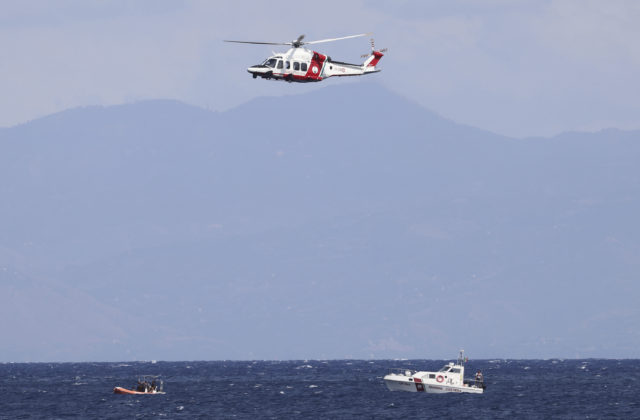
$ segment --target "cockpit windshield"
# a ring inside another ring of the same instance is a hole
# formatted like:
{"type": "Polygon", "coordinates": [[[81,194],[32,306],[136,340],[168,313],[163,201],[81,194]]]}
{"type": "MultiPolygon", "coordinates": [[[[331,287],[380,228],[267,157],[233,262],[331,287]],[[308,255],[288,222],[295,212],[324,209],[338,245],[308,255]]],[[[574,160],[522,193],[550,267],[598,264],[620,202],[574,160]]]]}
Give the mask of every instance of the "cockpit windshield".
{"type": "Polygon", "coordinates": [[[262,64],[268,67],[275,68],[277,61],[277,59],[275,58],[270,58],[266,60],[264,60],[266,61],[262,64]]]}

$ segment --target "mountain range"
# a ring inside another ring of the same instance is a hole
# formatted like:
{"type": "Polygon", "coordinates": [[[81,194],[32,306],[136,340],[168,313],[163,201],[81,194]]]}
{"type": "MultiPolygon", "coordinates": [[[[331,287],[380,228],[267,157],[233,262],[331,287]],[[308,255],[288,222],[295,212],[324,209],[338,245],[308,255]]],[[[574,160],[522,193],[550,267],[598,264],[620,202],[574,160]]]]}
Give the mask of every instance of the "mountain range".
{"type": "Polygon", "coordinates": [[[474,358],[635,357],[640,341],[638,301],[640,262],[640,131],[605,130],[593,133],[568,132],[551,138],[512,139],[450,121],[372,82],[333,85],[302,95],[261,98],[225,112],[213,112],[171,100],[154,100],[116,106],[73,109],[0,130],[0,316],[0,361],[171,360],[379,358],[452,358],[461,347],[474,358]]]}

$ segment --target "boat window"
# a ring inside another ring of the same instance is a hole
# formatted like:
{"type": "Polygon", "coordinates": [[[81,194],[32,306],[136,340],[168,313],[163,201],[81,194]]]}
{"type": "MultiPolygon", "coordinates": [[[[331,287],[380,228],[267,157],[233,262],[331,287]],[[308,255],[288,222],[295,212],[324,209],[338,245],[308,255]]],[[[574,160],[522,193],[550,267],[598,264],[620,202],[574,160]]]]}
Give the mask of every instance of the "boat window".
{"type": "Polygon", "coordinates": [[[429,378],[432,379],[433,379],[437,376],[434,374],[429,374],[429,378]]]}
{"type": "Polygon", "coordinates": [[[277,69],[282,69],[283,67],[283,62],[282,60],[278,60],[277,65],[277,69]]]}
{"type": "Polygon", "coordinates": [[[273,68],[275,67],[277,60],[274,58],[269,58],[271,59],[267,59],[264,63],[265,66],[273,68]]]}
{"type": "Polygon", "coordinates": [[[460,369],[458,368],[454,368],[450,371],[453,373],[460,373],[460,369]]]}
{"type": "Polygon", "coordinates": [[[307,70],[307,63],[302,63],[301,66],[301,70],[306,72],[307,70]]]}
{"type": "Polygon", "coordinates": [[[295,62],[293,63],[294,69],[295,71],[299,71],[300,69],[300,64],[299,62],[295,62]]]}

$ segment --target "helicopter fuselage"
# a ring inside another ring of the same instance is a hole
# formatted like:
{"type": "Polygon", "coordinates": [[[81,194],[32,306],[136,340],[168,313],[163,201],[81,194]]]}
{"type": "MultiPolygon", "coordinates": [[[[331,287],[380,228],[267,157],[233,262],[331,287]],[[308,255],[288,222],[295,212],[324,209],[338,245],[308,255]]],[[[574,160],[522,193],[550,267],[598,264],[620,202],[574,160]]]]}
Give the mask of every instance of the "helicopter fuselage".
{"type": "Polygon", "coordinates": [[[290,82],[318,82],[332,76],[357,76],[381,71],[375,67],[383,54],[375,50],[362,65],[334,61],[329,57],[320,53],[303,48],[297,47],[280,54],[276,54],[268,58],[261,64],[250,67],[246,70],[255,78],[260,77],[273,80],[282,80],[290,82]]]}

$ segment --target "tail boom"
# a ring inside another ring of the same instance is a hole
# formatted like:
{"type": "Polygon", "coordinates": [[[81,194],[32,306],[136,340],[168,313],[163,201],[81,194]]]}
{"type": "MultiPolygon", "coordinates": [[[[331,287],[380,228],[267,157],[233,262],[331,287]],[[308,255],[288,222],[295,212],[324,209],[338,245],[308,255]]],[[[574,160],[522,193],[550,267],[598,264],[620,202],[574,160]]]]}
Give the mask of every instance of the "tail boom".
{"type": "Polygon", "coordinates": [[[323,68],[323,77],[326,78],[336,76],[340,77],[347,76],[356,76],[378,72],[381,70],[376,68],[377,64],[384,55],[378,51],[373,51],[366,61],[361,65],[354,64],[335,61],[328,59],[323,68]]]}

